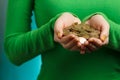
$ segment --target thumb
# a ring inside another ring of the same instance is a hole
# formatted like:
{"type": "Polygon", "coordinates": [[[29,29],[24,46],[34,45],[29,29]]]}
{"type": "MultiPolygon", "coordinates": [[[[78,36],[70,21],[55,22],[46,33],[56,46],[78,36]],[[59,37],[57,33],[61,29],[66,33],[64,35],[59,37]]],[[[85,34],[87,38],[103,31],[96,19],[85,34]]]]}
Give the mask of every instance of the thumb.
{"type": "Polygon", "coordinates": [[[100,39],[104,42],[107,38],[109,35],[109,27],[107,26],[103,26],[101,30],[100,39]]]}
{"type": "Polygon", "coordinates": [[[60,31],[56,31],[58,32],[56,33],[58,37],[58,38],[62,38],[63,32],[62,30],[58,30],[60,31]]]}
{"type": "Polygon", "coordinates": [[[76,16],[73,22],[74,23],[81,24],[81,20],[78,18],[76,16]]]}
{"type": "Polygon", "coordinates": [[[54,31],[58,38],[61,38],[63,34],[63,26],[64,26],[62,21],[59,21],[59,24],[58,21],[56,21],[54,31]]]}
{"type": "Polygon", "coordinates": [[[90,23],[88,19],[85,23],[85,24],[90,25],[90,23]]]}

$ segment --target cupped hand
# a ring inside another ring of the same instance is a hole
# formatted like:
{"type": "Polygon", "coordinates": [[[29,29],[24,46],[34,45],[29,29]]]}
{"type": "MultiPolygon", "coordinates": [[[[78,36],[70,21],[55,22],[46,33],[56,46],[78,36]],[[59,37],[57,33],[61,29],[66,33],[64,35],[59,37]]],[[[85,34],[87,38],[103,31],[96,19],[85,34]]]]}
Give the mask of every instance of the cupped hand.
{"type": "Polygon", "coordinates": [[[54,41],[55,41],[59,43],[66,49],[68,49],[72,51],[80,51],[80,46],[81,44],[77,36],[76,36],[72,34],[66,35],[68,36],[63,36],[63,30],[64,28],[69,26],[75,23],[81,24],[79,23],[81,23],[80,19],[71,14],[71,13],[66,12],[62,14],[56,21],[54,27],[54,41]]]}
{"type": "Polygon", "coordinates": [[[96,28],[94,29],[100,30],[101,34],[100,32],[100,39],[95,38],[91,38],[89,39],[87,44],[86,45],[87,50],[90,51],[90,52],[95,50],[104,45],[108,44],[109,40],[109,24],[102,15],[97,14],[93,16],[88,20],[87,19],[86,24],[91,25],[89,26],[96,28]]]}

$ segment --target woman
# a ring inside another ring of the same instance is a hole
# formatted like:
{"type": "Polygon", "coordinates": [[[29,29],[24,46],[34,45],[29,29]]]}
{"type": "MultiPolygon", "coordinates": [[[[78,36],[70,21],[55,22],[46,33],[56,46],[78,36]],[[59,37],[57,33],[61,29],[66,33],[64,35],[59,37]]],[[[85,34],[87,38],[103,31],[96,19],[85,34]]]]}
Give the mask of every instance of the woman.
{"type": "Polygon", "coordinates": [[[120,42],[119,44],[120,36],[119,32],[120,30],[120,9],[118,8],[119,4],[118,0],[113,1],[109,0],[104,1],[102,0],[93,1],[83,0],[58,0],[46,0],[13,0],[9,0],[8,7],[7,21],[5,37],[5,48],[6,54],[12,63],[19,65],[37,56],[37,55],[41,55],[42,57],[42,64],[40,73],[38,77],[38,80],[120,80],[120,58],[119,60],[120,52],[120,42]],[[79,23],[84,22],[87,24],[92,26],[97,29],[101,31],[100,38],[101,39],[91,38],[83,45],[79,42],[78,37],[74,36],[75,35],[62,36],[63,34],[63,28],[75,23],[75,22],[79,23]],[[32,10],[34,10],[35,14],[35,18],[38,29],[31,31],[30,25],[31,21],[32,10]],[[90,51],[91,53],[90,54],[86,53],[86,51],[90,51]],[[80,52],[81,54],[78,53],[80,52]]]}

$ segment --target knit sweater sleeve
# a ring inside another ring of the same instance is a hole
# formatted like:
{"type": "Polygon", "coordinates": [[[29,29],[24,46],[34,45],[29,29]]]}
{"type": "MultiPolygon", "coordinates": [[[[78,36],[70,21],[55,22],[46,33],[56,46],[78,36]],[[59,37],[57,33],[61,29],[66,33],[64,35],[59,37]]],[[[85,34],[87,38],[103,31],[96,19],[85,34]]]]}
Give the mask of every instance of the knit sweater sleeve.
{"type": "Polygon", "coordinates": [[[9,0],[8,4],[7,17],[6,28],[5,33],[5,37],[4,46],[6,53],[7,57],[11,60],[10,61],[16,65],[20,65],[25,62],[29,60],[38,55],[40,54],[38,53],[43,53],[48,50],[53,49],[55,44],[53,36],[53,27],[54,23],[56,20],[61,14],[59,14],[54,17],[49,21],[45,24],[43,25],[39,28],[31,31],[31,18],[32,12],[34,5],[34,0],[9,0]]]}
{"type": "Polygon", "coordinates": [[[84,22],[94,15],[99,14],[101,15],[106,19],[110,26],[109,37],[109,41],[108,45],[104,46],[106,47],[117,51],[120,51],[120,24],[117,23],[110,19],[109,18],[108,16],[101,12],[97,12],[92,14],[91,14],[87,16],[87,17],[83,19],[83,23],[84,22]]]}

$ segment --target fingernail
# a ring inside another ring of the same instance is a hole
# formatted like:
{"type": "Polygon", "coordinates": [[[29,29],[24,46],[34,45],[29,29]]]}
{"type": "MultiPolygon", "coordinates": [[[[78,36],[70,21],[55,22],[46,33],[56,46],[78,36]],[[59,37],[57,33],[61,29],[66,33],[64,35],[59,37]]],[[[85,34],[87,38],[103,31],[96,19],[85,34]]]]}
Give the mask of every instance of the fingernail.
{"type": "Polygon", "coordinates": [[[106,35],[102,35],[104,36],[101,36],[101,40],[104,42],[106,40],[107,36],[106,35]]]}
{"type": "Polygon", "coordinates": [[[59,31],[57,34],[58,38],[61,38],[61,35],[59,31]]]}

